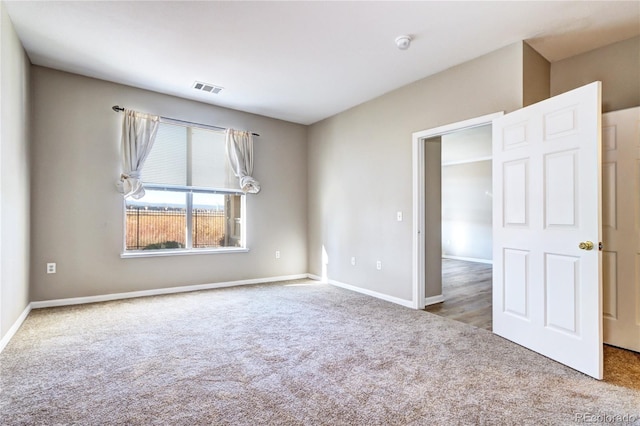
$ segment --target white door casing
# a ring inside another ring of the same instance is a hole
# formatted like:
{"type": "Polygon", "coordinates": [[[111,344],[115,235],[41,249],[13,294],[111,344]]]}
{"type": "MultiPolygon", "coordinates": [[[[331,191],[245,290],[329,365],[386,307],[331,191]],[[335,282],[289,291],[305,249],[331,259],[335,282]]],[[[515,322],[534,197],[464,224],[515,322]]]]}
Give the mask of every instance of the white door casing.
{"type": "MultiPolygon", "coordinates": [[[[412,142],[413,172],[413,247],[412,251],[413,257],[412,298],[411,306],[415,309],[422,309],[427,305],[444,301],[442,294],[425,298],[426,270],[426,257],[430,257],[433,262],[441,262],[441,252],[427,252],[425,239],[427,233],[425,229],[429,226],[441,227],[441,223],[427,223],[425,207],[426,200],[425,169],[425,145],[427,139],[458,131],[491,124],[494,119],[502,116],[502,111],[413,133],[412,142]]],[[[441,280],[441,276],[429,276],[430,280],[441,280]]],[[[437,241],[437,247],[441,247],[441,241],[437,241]]],[[[441,283],[438,284],[441,291],[441,283]]]]}
{"type": "Polygon", "coordinates": [[[639,107],[603,114],[602,146],[603,154],[603,245],[603,312],[604,342],[616,346],[640,352],[640,111],[639,107]]]}
{"type": "Polygon", "coordinates": [[[601,167],[600,156],[601,122],[601,82],[595,82],[503,116],[493,121],[493,183],[494,191],[493,222],[493,331],[497,334],[598,379],[602,379],[602,326],[601,257],[598,247],[601,236],[601,167]],[[579,242],[593,241],[593,250],[579,249],[579,242]]]}

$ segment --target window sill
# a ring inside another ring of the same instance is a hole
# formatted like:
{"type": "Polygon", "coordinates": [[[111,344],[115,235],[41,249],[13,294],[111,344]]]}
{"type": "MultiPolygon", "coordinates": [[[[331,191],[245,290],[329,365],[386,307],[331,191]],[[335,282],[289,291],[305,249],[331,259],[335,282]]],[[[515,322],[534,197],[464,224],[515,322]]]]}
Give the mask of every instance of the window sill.
{"type": "Polygon", "coordinates": [[[244,253],[249,252],[249,248],[244,248],[228,247],[230,248],[212,249],[201,249],[181,250],[177,249],[175,250],[151,251],[153,250],[138,251],[124,252],[120,254],[120,258],[132,258],[153,257],[174,256],[195,255],[214,254],[237,253],[244,253]]]}

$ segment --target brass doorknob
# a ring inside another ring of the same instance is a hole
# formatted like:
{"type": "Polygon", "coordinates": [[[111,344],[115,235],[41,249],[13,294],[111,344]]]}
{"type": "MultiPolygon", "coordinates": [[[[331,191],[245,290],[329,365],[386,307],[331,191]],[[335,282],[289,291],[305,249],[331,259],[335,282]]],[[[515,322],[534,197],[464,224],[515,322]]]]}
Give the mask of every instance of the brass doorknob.
{"type": "Polygon", "coordinates": [[[593,242],[589,241],[585,241],[587,242],[580,242],[579,244],[579,248],[585,250],[592,250],[594,246],[593,242]]]}

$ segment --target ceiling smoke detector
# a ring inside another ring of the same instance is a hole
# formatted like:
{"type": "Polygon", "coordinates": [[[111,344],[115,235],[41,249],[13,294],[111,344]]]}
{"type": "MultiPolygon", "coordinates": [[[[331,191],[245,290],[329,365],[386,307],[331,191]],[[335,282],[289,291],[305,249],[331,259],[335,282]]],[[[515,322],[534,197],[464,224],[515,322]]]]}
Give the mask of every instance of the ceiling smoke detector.
{"type": "Polygon", "coordinates": [[[194,89],[214,94],[219,94],[223,89],[223,87],[217,86],[209,83],[205,83],[196,81],[193,86],[194,89]]]}
{"type": "Polygon", "coordinates": [[[397,44],[398,49],[403,50],[407,50],[409,47],[411,43],[412,39],[410,36],[406,35],[400,35],[402,36],[398,36],[395,40],[396,46],[397,44]]]}

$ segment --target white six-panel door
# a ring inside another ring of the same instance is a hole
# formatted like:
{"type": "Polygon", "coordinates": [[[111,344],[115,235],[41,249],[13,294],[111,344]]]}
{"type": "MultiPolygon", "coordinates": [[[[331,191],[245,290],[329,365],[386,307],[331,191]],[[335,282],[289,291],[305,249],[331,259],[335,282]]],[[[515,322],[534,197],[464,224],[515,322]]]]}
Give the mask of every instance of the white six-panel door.
{"type": "Polygon", "coordinates": [[[640,111],[640,107],[603,114],[602,148],[603,152],[603,251],[603,319],[605,343],[640,352],[640,111]]]}
{"type": "Polygon", "coordinates": [[[596,82],[519,110],[493,121],[493,185],[494,189],[493,256],[493,332],[596,378],[602,379],[602,319],[601,262],[598,244],[601,239],[601,204],[600,193],[601,85],[596,82]],[[594,244],[590,251],[589,242],[594,244]]]}

